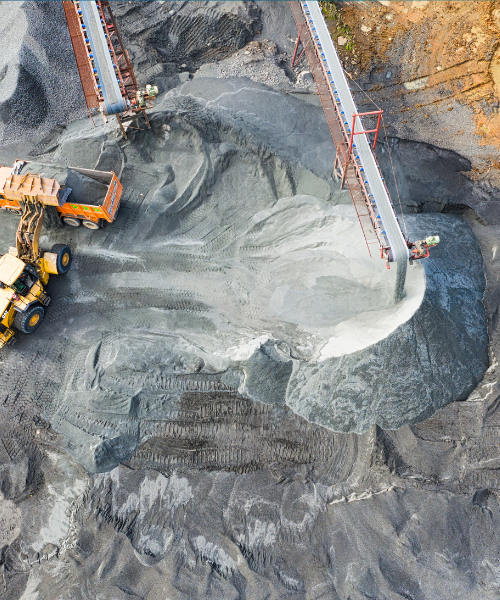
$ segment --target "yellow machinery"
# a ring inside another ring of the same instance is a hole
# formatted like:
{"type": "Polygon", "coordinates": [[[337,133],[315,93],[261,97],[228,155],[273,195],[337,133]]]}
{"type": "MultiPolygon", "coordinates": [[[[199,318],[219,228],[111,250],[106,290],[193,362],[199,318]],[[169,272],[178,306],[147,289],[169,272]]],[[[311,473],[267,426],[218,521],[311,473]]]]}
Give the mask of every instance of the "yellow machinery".
{"type": "Polygon", "coordinates": [[[19,200],[22,207],[22,216],[16,234],[16,246],[9,249],[9,253],[0,257],[0,348],[15,341],[15,329],[24,333],[31,333],[37,329],[45,315],[45,308],[51,300],[44,290],[49,278],[49,274],[63,274],[69,270],[71,263],[71,252],[69,247],[63,244],[55,244],[49,252],[41,252],[39,245],[39,240],[46,206],[59,206],[65,199],[59,194],[60,186],[56,181],[28,173],[24,175],[12,174],[4,184],[4,197],[19,200]]]}

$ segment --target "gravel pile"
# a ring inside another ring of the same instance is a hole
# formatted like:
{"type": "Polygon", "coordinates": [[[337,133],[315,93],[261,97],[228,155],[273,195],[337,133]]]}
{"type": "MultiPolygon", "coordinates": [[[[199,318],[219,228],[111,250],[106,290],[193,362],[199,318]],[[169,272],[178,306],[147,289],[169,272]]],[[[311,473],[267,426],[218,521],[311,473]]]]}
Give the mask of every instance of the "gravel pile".
{"type": "Polygon", "coordinates": [[[305,58],[303,56],[298,66],[294,70],[290,66],[290,57],[288,53],[279,51],[277,45],[273,42],[265,39],[260,41],[252,41],[228,59],[203,66],[197,71],[195,77],[212,77],[223,78],[246,77],[253,81],[267,85],[279,91],[301,93],[316,94],[316,88],[305,58]]]}
{"type": "Polygon", "coordinates": [[[44,2],[29,1],[25,2],[0,2],[0,35],[2,39],[0,57],[0,138],[2,145],[24,142],[31,146],[45,135],[57,124],[64,125],[87,114],[84,98],[61,2],[44,2]]]}

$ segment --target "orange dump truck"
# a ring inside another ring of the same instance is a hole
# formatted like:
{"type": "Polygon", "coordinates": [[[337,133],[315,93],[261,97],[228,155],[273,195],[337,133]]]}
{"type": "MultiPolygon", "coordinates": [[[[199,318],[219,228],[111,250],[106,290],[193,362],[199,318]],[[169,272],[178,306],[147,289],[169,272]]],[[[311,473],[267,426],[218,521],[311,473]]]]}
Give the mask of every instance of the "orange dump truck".
{"type": "Polygon", "coordinates": [[[59,167],[43,163],[24,161],[16,161],[13,167],[0,166],[0,208],[21,215],[25,200],[34,197],[41,199],[55,199],[55,202],[45,202],[45,204],[54,205],[58,215],[66,225],[77,227],[81,224],[90,229],[99,229],[105,221],[112,222],[117,214],[122,193],[122,186],[114,172],[109,172],[71,167],[59,167]]]}

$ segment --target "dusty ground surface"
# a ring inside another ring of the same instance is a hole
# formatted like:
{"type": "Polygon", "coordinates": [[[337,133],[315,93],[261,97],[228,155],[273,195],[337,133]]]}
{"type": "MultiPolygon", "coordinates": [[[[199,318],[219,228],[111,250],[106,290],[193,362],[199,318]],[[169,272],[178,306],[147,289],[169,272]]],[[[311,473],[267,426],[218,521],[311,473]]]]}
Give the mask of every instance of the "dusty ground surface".
{"type": "MultiPolygon", "coordinates": [[[[391,149],[405,212],[414,212],[406,224],[417,233],[433,226],[447,240],[427,265],[427,285],[423,304],[408,323],[371,348],[313,365],[300,314],[291,319],[282,293],[277,318],[265,314],[266,286],[259,276],[280,273],[290,288],[288,243],[298,250],[290,261],[317,275],[326,250],[335,251],[326,235],[319,247],[305,236],[304,219],[318,232],[343,224],[350,199],[340,196],[331,178],[331,144],[321,110],[313,105],[305,64],[290,70],[295,30],[287,3],[120,3],[112,3],[138,71],[156,73],[165,91],[152,115],[152,130],[119,140],[114,123],[92,129],[90,122],[49,116],[37,125],[24,120],[21,140],[5,120],[1,161],[8,162],[29,133],[33,160],[116,170],[126,190],[117,222],[100,232],[45,228],[43,242],[68,241],[76,254],[73,271],[51,284],[53,304],[44,327],[3,355],[0,412],[0,558],[4,598],[254,598],[411,599],[498,598],[500,582],[495,522],[499,519],[497,341],[495,187],[467,176],[478,157],[486,161],[480,137],[469,136],[470,153],[415,133],[410,137],[396,131],[379,147],[382,165],[391,149]],[[250,356],[234,361],[234,348],[268,330],[272,332],[250,356]],[[437,213],[473,205],[482,221],[437,213]],[[390,430],[374,425],[384,412],[394,425],[422,419],[426,411],[432,418],[390,430]],[[306,420],[324,422],[333,409],[345,414],[332,430],[306,420]],[[388,371],[400,385],[386,409],[388,371]],[[481,301],[484,285],[479,248],[473,230],[482,248],[486,275],[486,316],[481,301]],[[479,384],[488,363],[485,315],[488,319],[490,367],[479,384]],[[292,388],[305,394],[283,400],[292,388]],[[234,79],[240,66],[249,80],[234,79]],[[232,355],[218,357],[216,345],[232,355]],[[340,433],[339,428],[366,432],[340,433]]],[[[17,223],[14,216],[2,215],[1,245],[9,246],[17,223]]],[[[359,2],[373,19],[391,7],[359,2]]],[[[325,285],[305,303],[334,295],[325,285]]],[[[369,77],[370,64],[361,63],[361,77],[369,77]]],[[[51,3],[38,3],[42,17],[51,3]]],[[[338,258],[349,266],[354,257],[338,258]]],[[[19,12],[34,10],[27,2],[19,12]]]]}

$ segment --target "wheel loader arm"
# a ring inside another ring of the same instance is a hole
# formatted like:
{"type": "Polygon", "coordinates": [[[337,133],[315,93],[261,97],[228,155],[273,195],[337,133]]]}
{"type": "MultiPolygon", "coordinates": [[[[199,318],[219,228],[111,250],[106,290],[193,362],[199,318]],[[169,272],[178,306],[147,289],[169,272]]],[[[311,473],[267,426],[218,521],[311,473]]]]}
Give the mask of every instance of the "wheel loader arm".
{"type": "Polygon", "coordinates": [[[34,263],[40,256],[39,240],[41,232],[45,210],[44,204],[37,199],[31,199],[24,197],[24,210],[16,234],[16,245],[18,258],[28,263],[34,263]]]}
{"type": "Polygon", "coordinates": [[[21,218],[16,235],[16,243],[17,257],[25,262],[35,264],[40,258],[39,240],[45,212],[45,206],[60,206],[67,196],[61,191],[61,187],[57,181],[43,177],[39,174],[26,173],[22,176],[19,172],[25,163],[17,160],[11,173],[5,180],[3,188],[3,196],[8,200],[16,201],[23,208],[21,218]]]}

